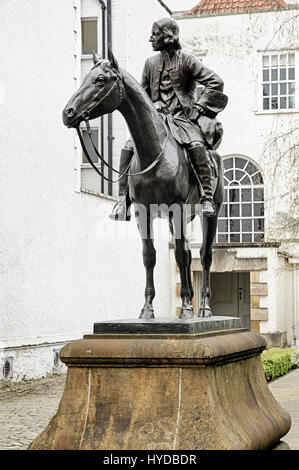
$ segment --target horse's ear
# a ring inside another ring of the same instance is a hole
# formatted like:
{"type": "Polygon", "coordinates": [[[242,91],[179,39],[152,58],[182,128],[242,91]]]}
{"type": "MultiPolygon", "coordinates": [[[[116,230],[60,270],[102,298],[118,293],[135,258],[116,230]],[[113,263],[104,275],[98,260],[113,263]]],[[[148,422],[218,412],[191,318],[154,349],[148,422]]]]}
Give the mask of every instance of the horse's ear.
{"type": "Polygon", "coordinates": [[[94,50],[92,50],[93,61],[95,65],[100,62],[100,60],[98,56],[96,54],[94,50]]]}
{"type": "Polygon", "coordinates": [[[119,70],[119,65],[116,59],[113,54],[112,49],[110,44],[108,44],[108,58],[111,64],[114,69],[119,70]]]}

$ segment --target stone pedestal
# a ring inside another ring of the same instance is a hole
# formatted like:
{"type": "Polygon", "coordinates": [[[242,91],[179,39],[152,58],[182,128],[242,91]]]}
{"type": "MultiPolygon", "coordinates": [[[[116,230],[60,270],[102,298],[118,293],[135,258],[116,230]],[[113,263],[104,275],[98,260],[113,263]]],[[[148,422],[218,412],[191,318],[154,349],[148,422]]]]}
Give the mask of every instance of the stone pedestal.
{"type": "Polygon", "coordinates": [[[260,355],[265,346],[265,340],[258,334],[246,332],[240,328],[219,330],[197,333],[153,333],[149,330],[145,333],[114,332],[104,333],[89,335],[64,347],[60,354],[61,359],[68,367],[65,389],[57,413],[43,432],[34,440],[28,449],[145,450],[192,450],[227,449],[238,450],[271,449],[290,429],[290,418],[287,412],[281,408],[269,390],[263,372],[260,355]]]}

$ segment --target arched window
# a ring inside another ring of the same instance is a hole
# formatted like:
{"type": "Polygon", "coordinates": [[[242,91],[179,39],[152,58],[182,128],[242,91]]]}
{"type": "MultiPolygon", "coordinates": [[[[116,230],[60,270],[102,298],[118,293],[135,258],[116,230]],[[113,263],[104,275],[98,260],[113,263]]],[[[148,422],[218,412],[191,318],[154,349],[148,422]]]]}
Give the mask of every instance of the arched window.
{"type": "Polygon", "coordinates": [[[262,242],[264,239],[264,191],[263,178],[261,173],[257,166],[247,159],[240,156],[224,157],[224,181],[225,193],[224,202],[219,216],[216,242],[220,243],[247,242],[262,242]]]}

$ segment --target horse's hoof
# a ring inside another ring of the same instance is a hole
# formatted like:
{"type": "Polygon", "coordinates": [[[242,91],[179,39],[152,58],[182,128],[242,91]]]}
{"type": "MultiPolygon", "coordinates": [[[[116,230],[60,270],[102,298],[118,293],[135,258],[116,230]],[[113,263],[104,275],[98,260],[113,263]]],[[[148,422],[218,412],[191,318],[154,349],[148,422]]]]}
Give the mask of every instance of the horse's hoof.
{"type": "Polygon", "coordinates": [[[198,317],[204,318],[213,317],[212,312],[210,308],[204,307],[206,308],[200,308],[198,315],[198,317]]]}
{"type": "Polygon", "coordinates": [[[154,314],[154,310],[152,309],[144,309],[144,307],[141,311],[141,313],[139,317],[139,319],[153,319],[155,318],[154,314]]]}
{"type": "Polygon", "coordinates": [[[179,316],[179,319],[190,319],[194,317],[194,315],[193,308],[181,308],[179,316]]]}

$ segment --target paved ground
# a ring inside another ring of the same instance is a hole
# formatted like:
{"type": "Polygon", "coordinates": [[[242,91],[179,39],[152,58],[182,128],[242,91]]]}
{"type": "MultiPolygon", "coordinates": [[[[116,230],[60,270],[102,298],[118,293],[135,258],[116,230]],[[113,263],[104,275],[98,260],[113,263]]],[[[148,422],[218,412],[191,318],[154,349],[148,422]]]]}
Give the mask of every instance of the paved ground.
{"type": "Polygon", "coordinates": [[[292,424],[289,433],[281,439],[287,443],[292,450],[299,450],[299,368],[290,372],[286,375],[269,383],[269,387],[272,393],[281,406],[287,410],[291,417],[292,424]]]}
{"type": "Polygon", "coordinates": [[[0,450],[9,450],[26,449],[34,439],[46,426],[56,411],[63,392],[65,380],[65,374],[34,381],[30,381],[17,384],[10,384],[0,389],[0,450]]]}
{"type": "MultiPolygon", "coordinates": [[[[37,381],[28,382],[17,384],[10,384],[0,389],[0,450],[26,449],[31,442],[45,427],[56,411],[64,388],[65,375],[59,375],[37,381]]],[[[296,369],[285,376],[276,380],[269,385],[271,391],[275,397],[286,410],[290,413],[292,420],[292,426],[290,431],[282,440],[288,444],[292,450],[299,450],[299,369],[296,369]]]]}

